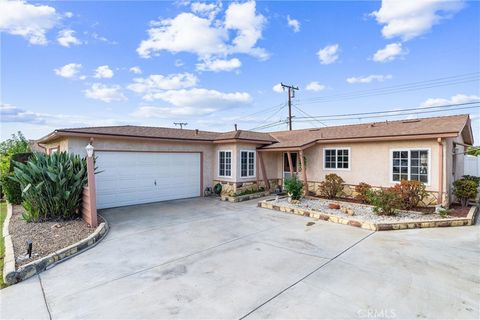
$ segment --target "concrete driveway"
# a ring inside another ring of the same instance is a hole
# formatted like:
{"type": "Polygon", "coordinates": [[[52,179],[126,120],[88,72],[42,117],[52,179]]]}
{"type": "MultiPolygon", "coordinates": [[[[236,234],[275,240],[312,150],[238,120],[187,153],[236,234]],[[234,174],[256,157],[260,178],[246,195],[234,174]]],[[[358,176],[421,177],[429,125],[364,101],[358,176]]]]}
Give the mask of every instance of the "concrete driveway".
{"type": "Polygon", "coordinates": [[[311,226],[305,225],[312,219],[257,208],[255,201],[234,204],[199,198],[105,210],[103,214],[111,224],[111,231],[104,240],[92,249],[60,264],[38,276],[0,291],[2,319],[17,318],[108,318],[112,319],[133,318],[213,318],[217,319],[260,318],[382,318],[393,319],[434,318],[438,319],[479,318],[480,284],[480,226],[383,232],[373,232],[357,228],[318,221],[311,226]]]}

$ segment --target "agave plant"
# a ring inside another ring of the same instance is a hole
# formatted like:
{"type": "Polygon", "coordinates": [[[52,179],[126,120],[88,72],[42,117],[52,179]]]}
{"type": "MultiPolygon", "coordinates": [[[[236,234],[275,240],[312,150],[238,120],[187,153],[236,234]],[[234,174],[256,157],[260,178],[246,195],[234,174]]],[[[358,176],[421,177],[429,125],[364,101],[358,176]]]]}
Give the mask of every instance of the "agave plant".
{"type": "Polygon", "coordinates": [[[23,206],[27,212],[23,218],[28,221],[41,221],[52,220],[71,219],[79,217],[82,198],[83,187],[86,185],[87,181],[86,159],[76,155],[63,152],[58,152],[51,155],[36,153],[25,164],[19,163],[15,163],[14,175],[12,179],[18,182],[22,188],[23,206]]]}

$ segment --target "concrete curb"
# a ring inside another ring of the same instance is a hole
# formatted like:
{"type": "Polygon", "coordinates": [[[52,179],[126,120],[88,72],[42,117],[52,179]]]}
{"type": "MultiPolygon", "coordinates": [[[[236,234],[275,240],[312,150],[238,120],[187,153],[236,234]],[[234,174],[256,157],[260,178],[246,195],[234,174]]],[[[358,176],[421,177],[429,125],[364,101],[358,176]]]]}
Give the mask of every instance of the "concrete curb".
{"type": "Polygon", "coordinates": [[[344,218],[334,215],[312,210],[297,208],[292,208],[285,206],[274,204],[275,199],[269,199],[258,202],[258,207],[275,210],[277,211],[296,214],[330,222],[358,227],[374,231],[383,231],[409,229],[420,228],[445,227],[468,226],[474,224],[476,214],[477,214],[479,207],[475,206],[471,208],[466,218],[448,218],[429,220],[414,221],[412,220],[403,222],[377,223],[344,218]]]}
{"type": "Polygon", "coordinates": [[[11,204],[7,202],[7,214],[6,218],[4,222],[3,229],[4,246],[5,246],[4,256],[3,277],[3,281],[5,284],[9,284],[7,281],[7,275],[15,271],[15,259],[14,254],[13,245],[9,231],[9,225],[13,212],[13,208],[11,204]]]}
{"type": "Polygon", "coordinates": [[[238,202],[246,201],[263,197],[270,195],[270,192],[267,191],[255,193],[239,196],[230,196],[226,195],[220,197],[222,201],[235,202],[233,203],[238,202]]]}
{"type": "MultiPolygon", "coordinates": [[[[6,284],[11,285],[29,278],[46,270],[49,266],[53,266],[59,262],[68,258],[70,258],[87,250],[94,246],[105,237],[109,229],[109,226],[107,220],[103,218],[103,222],[95,229],[95,231],[86,238],[81,240],[76,243],[55,252],[49,255],[36,260],[22,266],[15,270],[15,260],[12,242],[10,236],[4,237],[6,246],[5,254],[4,271],[3,277],[6,284]],[[11,251],[9,256],[8,267],[7,266],[7,240],[10,241],[11,251]]],[[[13,210],[9,203],[10,210],[13,210]]]]}

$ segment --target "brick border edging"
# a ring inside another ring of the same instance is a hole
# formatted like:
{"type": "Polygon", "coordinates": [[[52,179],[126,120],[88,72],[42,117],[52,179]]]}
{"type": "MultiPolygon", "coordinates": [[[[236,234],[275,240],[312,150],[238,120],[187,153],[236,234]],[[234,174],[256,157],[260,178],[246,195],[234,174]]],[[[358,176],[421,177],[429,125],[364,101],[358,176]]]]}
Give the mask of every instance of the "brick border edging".
{"type": "Polygon", "coordinates": [[[67,247],[61,249],[51,254],[31,262],[16,269],[15,268],[15,260],[12,240],[8,230],[8,224],[9,224],[13,209],[11,204],[7,204],[7,217],[4,224],[3,235],[5,242],[5,254],[3,276],[4,283],[10,285],[27,279],[46,270],[49,266],[53,266],[61,261],[81,253],[94,246],[104,238],[108,232],[109,228],[109,225],[106,219],[102,217],[103,221],[95,230],[94,232],[87,237],[67,247]],[[8,258],[7,255],[7,249],[8,251],[8,258]]]}
{"type": "Polygon", "coordinates": [[[374,231],[383,231],[409,229],[420,228],[445,227],[468,226],[474,224],[475,217],[480,206],[472,206],[466,218],[450,218],[430,220],[414,221],[379,223],[349,219],[330,214],[312,210],[297,208],[293,208],[271,203],[276,199],[266,199],[258,202],[257,206],[263,208],[300,215],[330,222],[358,227],[374,231]]]}
{"type": "Polygon", "coordinates": [[[264,192],[259,192],[245,195],[239,196],[231,196],[225,195],[220,197],[221,200],[235,203],[238,202],[246,201],[263,197],[270,195],[270,192],[268,191],[262,191],[264,192]]]}

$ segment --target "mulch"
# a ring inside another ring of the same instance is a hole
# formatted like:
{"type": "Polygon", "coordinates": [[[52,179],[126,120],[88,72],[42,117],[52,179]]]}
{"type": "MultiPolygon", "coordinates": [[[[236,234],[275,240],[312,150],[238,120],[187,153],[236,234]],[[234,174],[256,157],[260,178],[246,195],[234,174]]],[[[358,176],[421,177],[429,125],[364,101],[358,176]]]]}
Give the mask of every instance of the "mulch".
{"type": "Polygon", "coordinates": [[[458,217],[467,217],[471,207],[463,207],[459,204],[452,204],[449,209],[450,209],[449,213],[448,214],[449,216],[458,217]]]}
{"type": "Polygon", "coordinates": [[[30,262],[46,256],[75,243],[89,236],[96,229],[90,227],[80,218],[74,220],[41,222],[36,223],[23,221],[21,217],[25,209],[21,206],[13,206],[13,211],[9,226],[9,230],[12,240],[16,261],[17,268],[30,262]],[[32,258],[26,257],[27,247],[27,241],[32,241],[32,258]]]}

